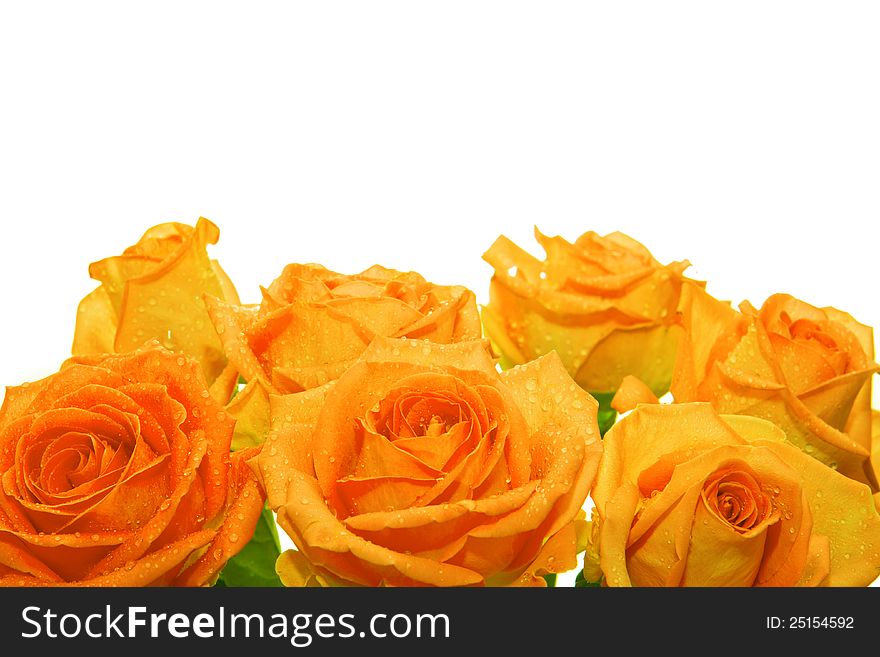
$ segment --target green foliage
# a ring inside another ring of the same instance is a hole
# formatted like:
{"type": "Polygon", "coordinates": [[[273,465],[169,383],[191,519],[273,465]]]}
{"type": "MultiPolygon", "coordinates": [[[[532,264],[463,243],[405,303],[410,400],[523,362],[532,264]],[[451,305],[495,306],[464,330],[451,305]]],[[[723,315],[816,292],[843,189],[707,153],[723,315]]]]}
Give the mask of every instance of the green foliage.
{"type": "Polygon", "coordinates": [[[268,508],[264,509],[257,523],[253,537],[241,551],[226,564],[218,579],[216,586],[227,587],[281,587],[282,583],[275,571],[275,563],[281,551],[274,516],[268,508]]]}
{"type": "Polygon", "coordinates": [[[598,417],[598,423],[601,437],[604,437],[605,434],[616,421],[617,413],[610,405],[611,401],[614,397],[614,393],[589,393],[599,402],[598,417]]]}
{"type": "Polygon", "coordinates": [[[580,571],[577,575],[574,586],[577,588],[594,588],[603,586],[601,580],[596,582],[590,582],[585,579],[583,571],[580,571]]]}

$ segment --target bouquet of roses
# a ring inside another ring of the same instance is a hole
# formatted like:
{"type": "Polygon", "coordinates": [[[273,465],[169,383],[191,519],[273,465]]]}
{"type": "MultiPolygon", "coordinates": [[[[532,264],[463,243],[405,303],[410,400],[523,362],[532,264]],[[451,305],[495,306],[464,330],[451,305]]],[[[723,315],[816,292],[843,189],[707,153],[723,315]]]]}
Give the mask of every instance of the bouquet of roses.
{"type": "Polygon", "coordinates": [[[685,277],[688,261],[662,265],[641,244],[622,234],[585,233],[573,243],[535,231],[546,257],[538,259],[501,236],[483,256],[493,269],[488,304],[479,309],[473,291],[377,265],[357,274],[338,273],[316,264],[287,264],[255,304],[242,304],[233,283],[206,250],[220,238],[217,226],[202,218],[194,226],[166,223],[150,228],[135,245],[88,268],[100,285],[79,303],[71,357],[50,377],[8,388],[0,412],[0,585],[13,586],[545,586],[583,564],[576,586],[866,586],[880,576],[880,415],[871,409],[871,380],[875,371],[872,330],[845,313],[777,293],[757,308],[745,301],[737,309],[708,295],[705,284],[685,277]],[[276,523],[296,548],[281,552],[276,523]]]}

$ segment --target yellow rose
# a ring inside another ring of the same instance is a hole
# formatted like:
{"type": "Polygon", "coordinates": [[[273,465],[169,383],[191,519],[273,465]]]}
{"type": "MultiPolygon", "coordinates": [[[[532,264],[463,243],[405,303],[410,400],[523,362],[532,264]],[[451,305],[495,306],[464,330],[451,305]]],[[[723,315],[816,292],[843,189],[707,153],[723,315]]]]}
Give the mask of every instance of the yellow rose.
{"type": "Polygon", "coordinates": [[[707,403],[640,406],[605,434],[603,457],[592,494],[595,504],[599,559],[608,586],[866,586],[880,576],[880,520],[869,488],[825,466],[788,443],[783,432],[769,422],[748,416],[721,416],[707,403]]]}
{"type": "Polygon", "coordinates": [[[671,387],[676,402],[708,401],[721,413],[750,415],[771,421],[786,432],[788,440],[812,456],[852,478],[877,486],[869,462],[871,447],[871,377],[878,369],[873,360],[873,337],[871,328],[858,323],[850,315],[832,308],[819,309],[785,294],[772,295],[758,311],[745,301],[739,313],[696,286],[686,285],[682,297],[684,334],[671,387]]]}
{"type": "Polygon", "coordinates": [[[422,340],[378,338],[336,382],[302,392],[272,398],[272,430],[255,463],[279,522],[299,549],[280,556],[277,568],[285,584],[429,586],[502,585],[546,585],[541,575],[569,570],[576,565],[577,526],[602,450],[596,423],[596,402],[569,378],[555,353],[499,375],[483,341],[438,345],[422,340]]]}
{"type": "Polygon", "coordinates": [[[149,229],[136,244],[126,249],[123,254],[92,263],[89,268],[90,277],[102,282],[100,286],[80,301],[72,350],[73,356],[132,351],[153,338],[170,350],[182,352],[198,359],[209,385],[216,384],[212,391],[219,401],[226,402],[236,379],[235,371],[226,367],[227,361],[202,299],[202,293],[211,294],[230,303],[239,303],[235,288],[217,261],[209,259],[205,247],[218,241],[219,229],[209,221],[201,217],[194,228],[181,223],[164,223],[149,229]]]}
{"type": "Polygon", "coordinates": [[[665,266],[656,261],[645,247],[622,233],[613,233],[603,237],[588,231],[571,244],[560,237],[547,237],[535,229],[536,238],[547,254],[543,261],[525,252],[502,235],[483,256],[495,269],[490,285],[490,302],[483,310],[483,321],[488,335],[502,356],[504,365],[524,363],[555,349],[569,373],[584,389],[593,393],[612,394],[625,376],[631,374],[643,380],[658,397],[668,390],[678,337],[676,313],[686,262],[676,262],[665,266]]]}

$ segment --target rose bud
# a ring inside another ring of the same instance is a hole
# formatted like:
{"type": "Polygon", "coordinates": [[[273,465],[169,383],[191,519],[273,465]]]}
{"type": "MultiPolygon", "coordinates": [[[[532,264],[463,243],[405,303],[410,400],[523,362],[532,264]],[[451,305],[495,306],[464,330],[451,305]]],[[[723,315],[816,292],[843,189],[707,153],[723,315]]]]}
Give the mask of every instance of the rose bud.
{"type": "Polygon", "coordinates": [[[560,237],[548,237],[535,230],[535,237],[547,253],[544,260],[537,259],[501,235],[482,257],[495,268],[490,285],[490,303],[483,308],[482,318],[488,336],[502,356],[502,365],[522,364],[555,349],[569,373],[581,387],[595,395],[604,406],[627,374],[639,377],[658,397],[668,391],[679,333],[676,314],[686,262],[675,262],[665,266],[656,261],[644,246],[620,232],[603,236],[588,231],[571,244],[560,237]]]}
{"type": "Polygon", "coordinates": [[[232,368],[227,368],[227,360],[206,310],[202,294],[207,293],[231,303],[239,303],[235,288],[217,261],[209,259],[205,247],[218,241],[219,229],[207,219],[200,218],[194,228],[180,223],[163,223],[148,229],[136,244],[126,249],[122,255],[109,257],[90,264],[89,275],[102,284],[79,303],[72,352],[74,356],[131,351],[153,338],[169,349],[197,358],[209,385],[216,384],[212,391],[218,400],[224,402],[228,400],[237,377],[232,368]]]}

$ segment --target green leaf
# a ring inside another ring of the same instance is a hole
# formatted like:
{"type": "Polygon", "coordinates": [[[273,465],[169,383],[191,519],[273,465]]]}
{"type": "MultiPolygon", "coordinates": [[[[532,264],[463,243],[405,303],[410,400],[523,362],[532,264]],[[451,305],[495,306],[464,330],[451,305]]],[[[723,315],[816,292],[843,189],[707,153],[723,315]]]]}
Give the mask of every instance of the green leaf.
{"type": "Polygon", "coordinates": [[[547,587],[556,587],[557,577],[557,573],[549,573],[544,575],[544,578],[547,584],[547,587]]]}
{"type": "Polygon", "coordinates": [[[264,509],[258,521],[252,538],[242,550],[228,562],[220,574],[216,586],[225,587],[281,587],[282,583],[275,571],[275,563],[281,551],[274,515],[268,508],[264,509]]]}
{"type": "Polygon", "coordinates": [[[588,582],[584,577],[583,571],[580,571],[577,575],[574,586],[576,588],[592,588],[601,587],[601,580],[596,582],[588,582]]]}
{"type": "Polygon", "coordinates": [[[615,393],[597,393],[591,392],[590,394],[596,399],[599,404],[598,415],[598,423],[601,437],[604,437],[605,433],[612,427],[616,420],[617,413],[610,405],[615,393]]]}

